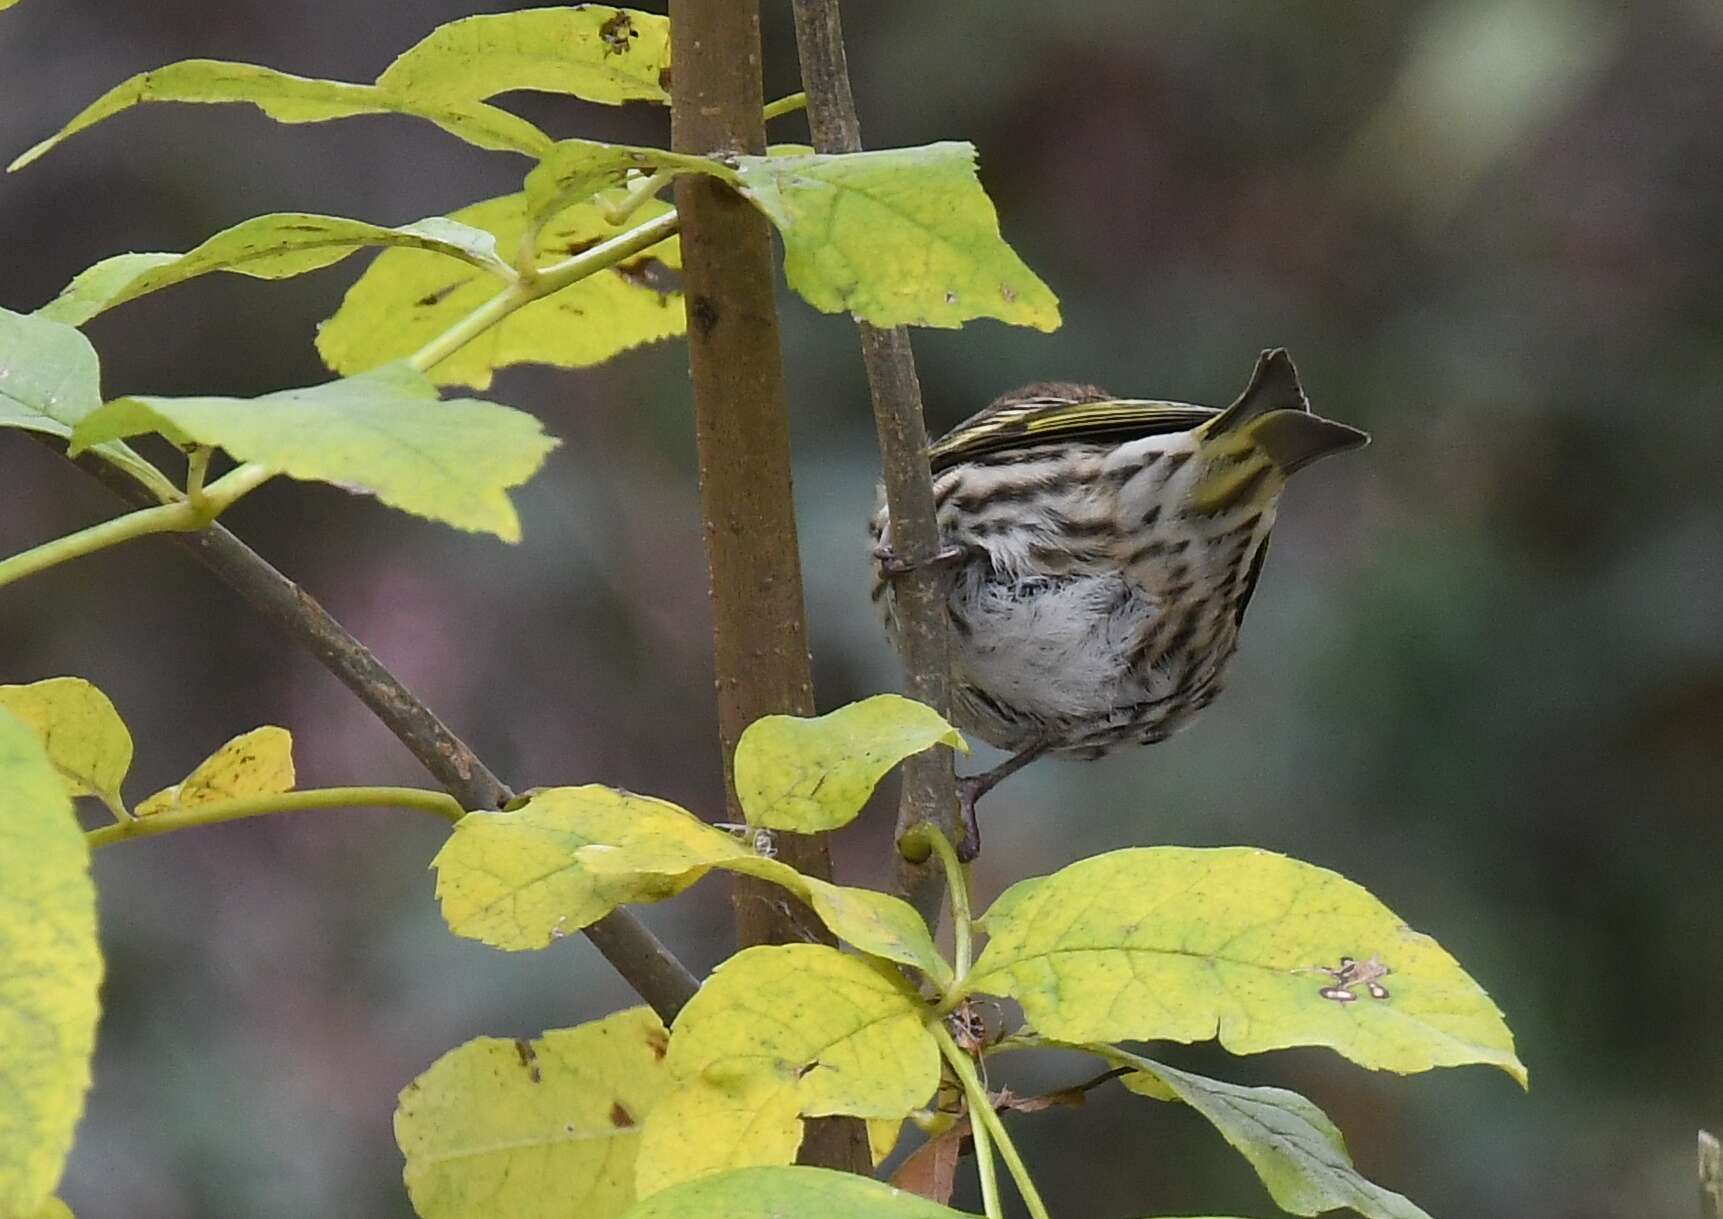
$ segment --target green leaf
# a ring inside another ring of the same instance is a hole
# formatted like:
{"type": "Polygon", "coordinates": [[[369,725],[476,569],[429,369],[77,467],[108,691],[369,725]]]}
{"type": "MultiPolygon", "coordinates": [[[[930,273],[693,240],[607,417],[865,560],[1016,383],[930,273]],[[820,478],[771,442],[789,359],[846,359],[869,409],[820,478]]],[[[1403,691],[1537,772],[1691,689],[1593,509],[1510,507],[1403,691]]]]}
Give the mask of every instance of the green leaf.
{"type": "Polygon", "coordinates": [[[124,809],[120,788],[132,762],[133,742],[128,730],[111,701],[95,686],[79,677],[58,677],[24,685],[0,685],[0,704],[36,731],[70,796],[95,795],[114,810],[124,809]]]}
{"type": "Polygon", "coordinates": [[[953,327],[983,316],[1050,332],[1061,323],[1056,298],[1000,237],[995,210],[975,175],[975,150],[971,144],[947,142],[914,148],[836,155],[741,157],[736,162],[743,191],[773,222],[784,236],[786,276],[791,287],[817,308],[827,312],[848,311],[877,326],[910,325],[953,327]]]}
{"type": "MultiPolygon", "coordinates": [[[[100,407],[99,363],[93,347],[77,329],[50,319],[23,315],[0,308],[0,427],[14,427],[68,439],[81,419],[100,407]]],[[[110,442],[95,446],[93,451],[159,493],[176,494],[162,473],[123,443],[110,442]]]]}
{"type": "Polygon", "coordinates": [[[806,833],[834,829],[848,823],[860,811],[880,779],[903,759],[940,743],[967,752],[962,736],[931,708],[898,695],[883,693],[812,719],[772,714],[750,723],[738,743],[734,760],[735,785],[749,824],[806,833]]]}
{"type": "Polygon", "coordinates": [[[471,531],[488,532],[512,543],[520,538],[520,523],[506,491],[531,477],[555,443],[530,414],[471,398],[439,402],[431,380],[402,363],[330,383],[263,395],[255,399],[130,397],[109,402],[76,427],[73,448],[154,430],[174,441],[220,446],[237,459],[257,462],[297,479],[322,481],[371,494],[393,507],[471,531]]]}
{"type": "Polygon", "coordinates": [[[367,246],[407,247],[434,252],[477,267],[506,282],[515,278],[512,268],[498,256],[493,235],[447,218],[434,217],[394,229],[349,219],[301,213],[279,213],[255,217],[216,234],[186,254],[121,254],[97,263],[78,275],[59,295],[37,312],[39,316],[79,326],[101,312],[137,297],[215,271],[228,271],[262,279],[287,278],[328,266],[367,246]]]}
{"type": "MultiPolygon", "coordinates": [[[[429,373],[437,383],[486,388],[495,369],[530,362],[573,368],[598,364],[629,348],[685,332],[685,317],[679,292],[656,286],[649,273],[654,263],[680,267],[679,244],[673,237],[632,258],[522,307],[436,365],[429,373]]],[[[350,374],[410,355],[489,300],[497,288],[491,277],[417,250],[389,250],[379,255],[346,295],[337,313],[323,324],[317,339],[317,349],[330,369],[350,374]]],[[[542,268],[619,234],[598,203],[586,202],[562,210],[540,234],[535,262],[542,268]]],[[[450,218],[494,234],[501,250],[517,250],[527,230],[525,194],[514,194],[461,208],[450,218]]],[[[648,201],[632,219],[643,223],[671,210],[664,204],[648,201]]]]}
{"type": "Polygon", "coordinates": [[[893,969],[813,943],[747,948],[719,966],[679,1014],[672,1029],[668,1062],[673,1075],[682,1080],[760,1076],[795,1088],[803,1117],[843,1114],[873,1118],[900,1118],[927,1101],[939,1082],[939,1047],[923,1023],[931,1016],[927,1002],[893,969]]]}
{"type": "Polygon", "coordinates": [[[1019,999],[1030,1022],[1045,1036],[1062,1041],[1166,1040],[1188,1042],[1216,1037],[1236,1055],[1308,1044],[1327,1046],[1365,1067],[1406,1073],[1464,1063],[1494,1064],[1524,1084],[1527,1076],[1501,1014],[1486,994],[1435,941],[1410,929],[1366,890],[1333,872],[1265,851],[1243,848],[1195,849],[1165,847],[1128,849],[1097,856],[1007,889],[984,918],[990,940],[969,978],[974,990],[1019,999]],[[1323,997],[1334,980],[1321,970],[1339,967],[1341,957],[1377,958],[1390,969],[1387,998],[1374,998],[1361,988],[1351,1003],[1323,997]]]}
{"type": "Polygon", "coordinates": [[[516,89],[568,94],[609,105],[640,99],[668,104],[669,20],[662,15],[593,4],[473,16],[444,24],[395,60],[378,79],[377,85],[420,104],[478,101],[516,89]]]}
{"type": "MultiPolygon", "coordinates": [[[[49,1196],[29,1219],[75,1219],[72,1210],[58,1197],[49,1196]]],[[[4,8],[7,4],[0,0],[0,8],[4,8]]]]}
{"type": "Polygon", "coordinates": [[[616,1219],[634,1202],[635,1153],[645,1117],[662,1099],[672,1082],[663,1062],[667,1034],[657,1017],[647,1008],[634,1008],[574,1028],[553,1030],[530,1042],[487,1037],[470,1041],[446,1054],[402,1092],[394,1122],[396,1139],[406,1160],[405,1181],[416,1213],[426,1219],[464,1219],[469,1216],[506,1215],[513,1219],[557,1219],[578,1213],[583,1219],[616,1219]]]}
{"type": "Polygon", "coordinates": [[[275,726],[262,726],[233,738],[198,765],[182,782],[168,787],[139,802],[134,814],[140,818],[208,803],[287,792],[293,789],[296,779],[292,755],[292,737],[287,729],[275,726]]]}
{"type": "Polygon", "coordinates": [[[503,813],[473,812],[462,819],[432,863],[438,874],[437,894],[446,921],[453,933],[511,951],[538,949],[603,917],[620,904],[661,900],[683,890],[704,874],[700,868],[669,875],[647,873],[599,874],[579,864],[577,850],[594,842],[628,842],[635,838],[672,837],[687,820],[700,830],[712,832],[677,806],[655,799],[593,785],[538,791],[524,806],[503,813]]]}
{"type": "Polygon", "coordinates": [[[813,1167],[787,1166],[742,1168],[692,1180],[645,1198],[627,1213],[626,1219],[846,1219],[975,1219],[969,1215],[858,1175],[813,1167]]]}
{"type": "Polygon", "coordinates": [[[61,778],[33,728],[9,712],[0,709],[0,1081],[4,1081],[4,1103],[0,1105],[0,1215],[31,1215],[46,1205],[59,1180],[90,1081],[103,966],[97,939],[95,895],[89,872],[89,852],[61,778]]]}
{"type": "Polygon", "coordinates": [[[790,1163],[800,1142],[800,1118],[842,1114],[884,1119],[901,1118],[925,1102],[937,1086],[940,1071],[938,1046],[925,1026],[929,1005],[892,969],[821,945],[798,944],[745,949],[719,967],[679,1014],[672,1029],[667,1063],[680,1085],[647,1120],[638,1166],[638,1185],[642,1195],[703,1174],[741,1165],[790,1163]]]}
{"type": "Polygon", "coordinates": [[[57,132],[17,157],[8,168],[14,172],[33,162],[72,135],[135,105],[159,102],[217,103],[238,101],[255,105],[272,119],[284,123],[316,122],[367,114],[395,112],[426,119],[462,139],[486,149],[513,151],[536,157],[548,150],[551,140],[531,124],[503,110],[474,101],[421,102],[377,86],[299,77],[257,65],[211,60],[186,60],[133,76],[94,101],[57,132]]]}
{"type": "Polygon", "coordinates": [[[1127,1088],[1161,1099],[1176,1098],[1201,1113],[1251,1164],[1279,1207],[1293,1214],[1311,1216],[1346,1207],[1370,1219],[1430,1219],[1426,1212],[1399,1194],[1375,1185],[1356,1170],[1348,1156],[1341,1133],[1318,1107],[1296,1092],[1270,1087],[1246,1087],[1191,1074],[1109,1046],[1085,1047],[1116,1064],[1136,1068],[1121,1080],[1127,1088]]]}

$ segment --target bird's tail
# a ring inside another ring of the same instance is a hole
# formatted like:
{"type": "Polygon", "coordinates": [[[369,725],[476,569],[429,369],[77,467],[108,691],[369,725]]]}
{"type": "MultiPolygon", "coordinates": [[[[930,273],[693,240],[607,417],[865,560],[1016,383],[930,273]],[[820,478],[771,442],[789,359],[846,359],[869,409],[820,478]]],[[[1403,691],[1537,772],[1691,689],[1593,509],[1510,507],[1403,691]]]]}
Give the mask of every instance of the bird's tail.
{"type": "Polygon", "coordinates": [[[1369,436],[1355,428],[1312,414],[1293,363],[1284,349],[1277,348],[1261,352],[1248,385],[1235,402],[1203,426],[1204,437],[1217,438],[1231,434],[1244,437],[1267,454],[1287,477],[1325,455],[1356,448],[1368,443],[1369,436]]]}

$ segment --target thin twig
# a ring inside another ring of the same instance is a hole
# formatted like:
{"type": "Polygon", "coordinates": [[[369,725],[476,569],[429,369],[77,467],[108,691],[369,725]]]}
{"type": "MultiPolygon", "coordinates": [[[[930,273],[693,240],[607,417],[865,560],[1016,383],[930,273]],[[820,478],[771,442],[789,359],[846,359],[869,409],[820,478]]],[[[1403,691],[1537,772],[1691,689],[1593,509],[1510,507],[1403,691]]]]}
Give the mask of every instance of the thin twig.
{"type": "MultiPolygon", "coordinates": [[[[909,569],[892,586],[908,695],[949,715],[950,645],[946,615],[944,578],[934,558],[941,548],[927,455],[928,445],[920,387],[907,329],[883,330],[858,322],[879,440],[893,551],[909,569]]],[[[792,6],[813,144],[819,152],[836,153],[861,151],[860,128],[847,71],[838,0],[793,0],[792,6]]],[[[903,844],[917,825],[930,823],[954,843],[961,835],[951,753],[936,749],[909,759],[904,766],[896,838],[903,844]]],[[[917,859],[901,858],[897,886],[931,925],[936,927],[943,896],[941,870],[928,864],[924,850],[917,859]]]]}
{"type": "MultiPolygon", "coordinates": [[[[374,655],[306,592],[218,523],[195,533],[171,535],[259,613],[302,646],[354,693],[453,797],[469,810],[501,808],[514,794],[433,711],[407,689],[374,655]]],[[[698,988],[698,981],[630,910],[619,909],[585,930],[586,935],[637,994],[668,1023],[698,988]]],[[[131,478],[104,462],[85,456],[75,462],[126,500],[139,506],[155,503],[152,496],[131,478]]],[[[42,435],[41,441],[63,452],[63,443],[42,435]]]]}

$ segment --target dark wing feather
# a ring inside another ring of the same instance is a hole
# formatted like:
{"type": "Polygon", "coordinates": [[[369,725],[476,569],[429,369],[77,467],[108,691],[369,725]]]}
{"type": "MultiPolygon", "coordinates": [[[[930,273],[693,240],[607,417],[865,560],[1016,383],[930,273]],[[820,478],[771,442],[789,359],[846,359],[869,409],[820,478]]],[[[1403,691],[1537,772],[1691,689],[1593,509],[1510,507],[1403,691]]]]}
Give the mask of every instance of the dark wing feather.
{"type": "Polygon", "coordinates": [[[954,428],[929,448],[933,473],[984,455],[1057,443],[1116,444],[1146,436],[1189,431],[1220,413],[1216,409],[1180,403],[1117,399],[1082,401],[1063,399],[1033,398],[1025,400],[1003,400],[954,428]]]}

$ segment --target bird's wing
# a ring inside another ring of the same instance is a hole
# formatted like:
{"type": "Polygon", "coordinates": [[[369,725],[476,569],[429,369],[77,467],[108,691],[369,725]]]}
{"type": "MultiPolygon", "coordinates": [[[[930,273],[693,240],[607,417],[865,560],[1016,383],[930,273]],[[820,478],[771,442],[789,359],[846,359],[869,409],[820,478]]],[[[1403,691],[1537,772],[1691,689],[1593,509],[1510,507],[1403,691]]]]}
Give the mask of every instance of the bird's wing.
{"type": "Polygon", "coordinates": [[[929,448],[933,473],[984,455],[1057,443],[1118,443],[1152,435],[1181,432],[1193,429],[1220,413],[1212,408],[1172,402],[1117,399],[1075,402],[1065,400],[1034,398],[993,406],[956,427],[929,448]]]}

